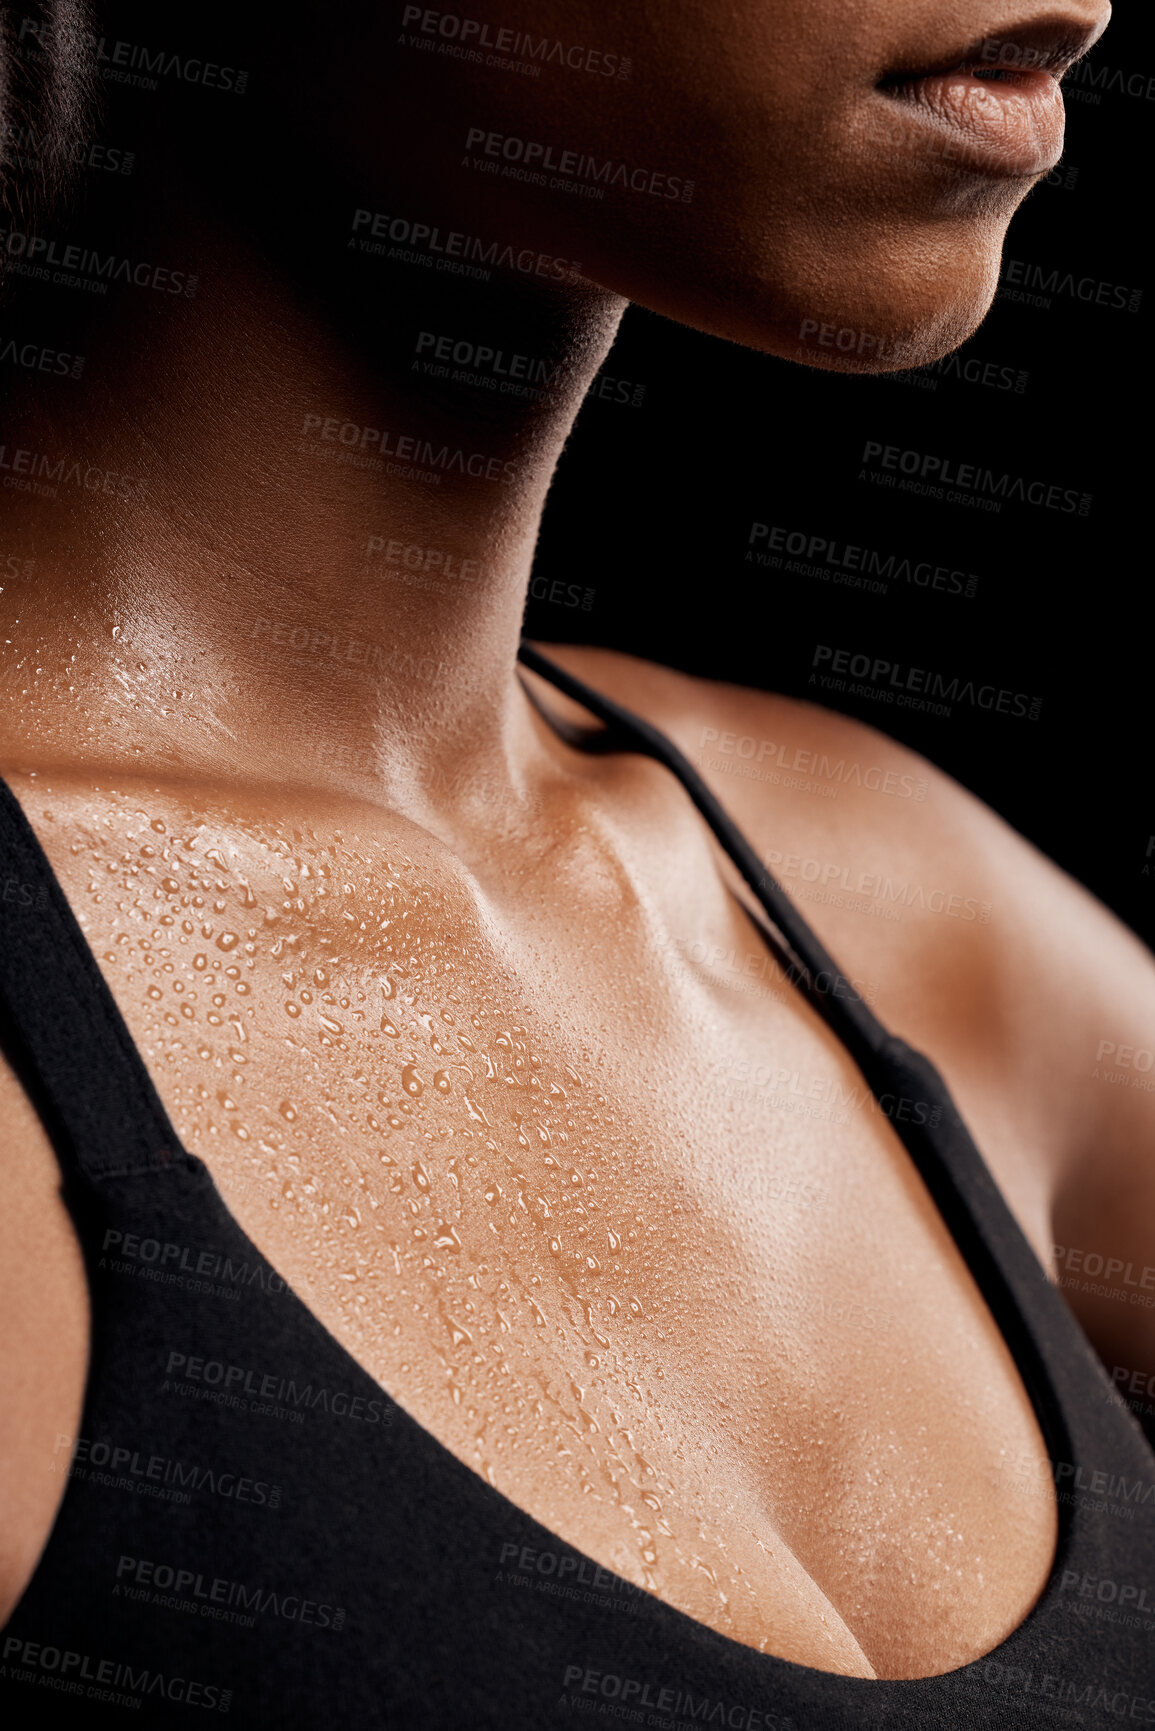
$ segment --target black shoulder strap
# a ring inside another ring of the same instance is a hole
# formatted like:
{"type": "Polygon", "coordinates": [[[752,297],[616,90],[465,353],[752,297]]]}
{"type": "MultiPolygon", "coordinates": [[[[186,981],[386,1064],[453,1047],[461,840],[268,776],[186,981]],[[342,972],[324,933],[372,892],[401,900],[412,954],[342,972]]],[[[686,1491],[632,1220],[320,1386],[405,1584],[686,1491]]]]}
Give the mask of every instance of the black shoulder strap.
{"type": "Polygon", "coordinates": [[[0,780],[0,1043],[53,1142],[65,1176],[96,1178],[198,1163],[184,1152],[52,868],[18,800],[0,780]]]}
{"type": "Polygon", "coordinates": [[[891,1038],[845,973],[840,969],[689,760],[660,730],[556,665],[523,641],[517,656],[523,664],[606,723],[604,732],[590,736],[560,724],[535,702],[544,718],[570,743],[597,752],[636,751],[660,761],[677,777],[757,900],[772,928],[762,933],[776,953],[790,982],[800,988],[868,1077],[879,1049],[891,1038]]]}

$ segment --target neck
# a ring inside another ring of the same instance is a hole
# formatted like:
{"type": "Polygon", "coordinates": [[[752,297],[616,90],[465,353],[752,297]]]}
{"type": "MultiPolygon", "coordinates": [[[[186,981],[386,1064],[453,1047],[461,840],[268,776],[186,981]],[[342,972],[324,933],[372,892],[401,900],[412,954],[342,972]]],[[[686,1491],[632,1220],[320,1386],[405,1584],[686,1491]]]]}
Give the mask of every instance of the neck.
{"type": "Polygon", "coordinates": [[[188,205],[172,209],[149,254],[198,275],[195,298],[114,283],[84,337],[83,378],[41,380],[8,421],[3,449],[8,577],[3,576],[5,703],[0,710],[0,752],[14,770],[79,767],[187,780],[368,788],[418,818],[477,779],[510,786],[539,731],[514,674],[534,541],[554,467],[587,388],[610,346],[624,303],[588,284],[469,280],[344,249],[341,239],[308,280],[188,205]]]}

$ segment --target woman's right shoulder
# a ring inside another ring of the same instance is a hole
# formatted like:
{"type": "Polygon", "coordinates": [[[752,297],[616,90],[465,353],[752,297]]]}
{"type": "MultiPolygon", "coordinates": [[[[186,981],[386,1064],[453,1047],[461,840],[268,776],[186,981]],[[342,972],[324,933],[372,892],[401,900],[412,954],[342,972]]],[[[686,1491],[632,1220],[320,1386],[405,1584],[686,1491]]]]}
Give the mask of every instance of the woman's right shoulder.
{"type": "Polygon", "coordinates": [[[56,1153],[15,1072],[0,1055],[0,1181],[4,1190],[0,1213],[0,1623],[6,1622],[30,1579],[50,1531],[67,1479],[67,1468],[82,1409],[88,1358],[89,1304],[82,1250],[61,1193],[61,1175],[56,1153]]]}

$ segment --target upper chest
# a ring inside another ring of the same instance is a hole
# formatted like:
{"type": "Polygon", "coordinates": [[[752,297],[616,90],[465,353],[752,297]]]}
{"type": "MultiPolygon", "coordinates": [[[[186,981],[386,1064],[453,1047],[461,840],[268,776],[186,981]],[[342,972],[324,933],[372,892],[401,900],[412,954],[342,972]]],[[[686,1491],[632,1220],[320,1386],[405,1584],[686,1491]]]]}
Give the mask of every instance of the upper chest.
{"type": "Polygon", "coordinates": [[[524,917],[497,917],[483,893],[383,836],[271,835],[255,825],[219,832],[168,805],[44,837],[183,1142],[207,1162],[239,1223],[336,1337],[447,1448],[585,1553],[740,1639],[835,1670],[894,1662],[932,1671],[984,1650],[1022,1616],[1049,1567],[1053,1504],[1022,1492],[1046,1461],[1027,1400],[994,1324],[887,1119],[838,1044],[786,985],[743,914],[703,878],[665,890],[593,839],[552,855],[550,894],[524,896],[524,917]],[[573,881],[569,913],[550,924],[536,912],[573,881]],[[592,871],[592,906],[576,892],[592,871]]]}

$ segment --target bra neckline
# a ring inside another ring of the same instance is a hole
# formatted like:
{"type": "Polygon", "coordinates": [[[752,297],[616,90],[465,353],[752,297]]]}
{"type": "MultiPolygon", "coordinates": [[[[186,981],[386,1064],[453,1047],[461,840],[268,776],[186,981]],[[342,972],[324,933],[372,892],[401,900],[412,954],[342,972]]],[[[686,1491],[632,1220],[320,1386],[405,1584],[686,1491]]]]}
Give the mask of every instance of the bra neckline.
{"type": "MultiPolygon", "coordinates": [[[[671,1618],[699,1643],[718,1644],[719,1653],[748,1656],[746,1663],[763,1663],[782,1676],[789,1672],[827,1680],[823,1686],[861,1687],[864,1701],[882,1689],[923,1690],[990,1664],[1012,1659],[1058,1596],[1060,1578],[1083,1534],[1084,1522],[1081,1506],[1057,1504],[1058,1530],[1052,1566],[1043,1587],[1023,1618],[995,1647],[954,1669],[911,1678],[863,1678],[806,1665],[760,1649],[721,1632],[600,1563],[574,1543],[555,1532],[457,1456],[438,1436],[418,1419],[349,1350],[310,1307],[250,1237],[227,1204],[209,1168],[174,1136],[173,1145],[185,1158],[176,1167],[196,1176],[208,1187],[215,1204],[246,1247],[282,1281],[285,1295],[348,1363],[351,1373],[385,1396],[443,1467],[460,1477],[494,1507],[494,1526],[500,1512],[512,1509],[522,1521],[530,1523],[556,1548],[572,1553],[581,1564],[610,1578],[610,1593],[645,1594],[659,1607],[657,1615],[671,1618]]],[[[1029,1401],[1031,1396],[986,1296],[976,1279],[976,1287],[991,1313],[1029,1401]]]]}
{"type": "MultiPolygon", "coordinates": [[[[514,1509],[522,1520],[532,1523],[553,1545],[565,1548],[587,1566],[608,1576],[614,1590],[645,1591],[588,1555],[577,1546],[552,1531],[455,1455],[434,1433],[412,1416],[397,1398],[372,1376],[275,1268],[230,1210],[209,1168],[198,1156],[191,1154],[177,1136],[124,1020],[106,984],[104,1013],[111,1021],[113,1034],[129,1062],[142,1104],[163,1129],[169,1154],[151,1179],[157,1182],[165,1173],[194,1175],[208,1187],[215,1204],[242,1241],[285,1284],[285,1292],[359,1377],[386,1397],[449,1469],[466,1475],[495,1509],[514,1509]],[[177,1149],[184,1158],[173,1158],[177,1149]]],[[[1024,1617],[997,1645],[955,1670],[902,1679],[864,1678],[805,1665],[756,1648],[712,1628],[655,1594],[647,1594],[660,1609],[655,1614],[671,1619],[695,1641],[716,1645],[719,1654],[750,1655],[747,1662],[762,1663],[782,1677],[789,1671],[809,1678],[830,1680],[822,1687],[861,1687],[865,1703],[873,1690],[877,1702],[880,1689],[924,1690],[1016,1653],[1056,1599],[1063,1570],[1086,1525],[1080,1503],[1059,1503],[1056,1497],[1058,1528],[1055,1552],[1048,1578],[1024,1617]]],[[[1050,1456],[1053,1429],[1062,1422],[1063,1404],[1044,1354],[1038,1353],[1043,1373],[1044,1400],[1036,1399],[1024,1375],[1007,1332],[979,1274],[973,1269],[952,1223],[932,1195],[931,1202],[967,1268],[1012,1363],[1018,1381],[1029,1402],[1050,1456]]],[[[91,945],[80,926],[37,836],[12,790],[0,778],[0,786],[18,810],[33,846],[33,859],[58,899],[57,914],[66,915],[63,932],[81,966],[82,975],[103,982],[91,945]]],[[[638,724],[646,741],[640,748],[661,759],[686,784],[673,760],[679,761],[696,781],[701,781],[674,746],[645,723],[638,724]],[[670,759],[651,748],[654,734],[668,746],[670,759]]],[[[562,674],[563,679],[596,699],[601,714],[609,712],[614,725],[627,728],[636,718],[628,711],[591,691],[571,675],[562,674]]],[[[1038,1262],[996,1184],[994,1194],[1028,1257],[1038,1262]]],[[[982,1170],[990,1176],[976,1143],[959,1115],[965,1137],[982,1170]]],[[[923,1058],[945,1099],[949,1098],[944,1082],[932,1062],[923,1058]]],[[[896,1134],[918,1176],[926,1183],[896,1124],[896,1134]]],[[[889,1044],[911,1052],[904,1042],[890,1034],[889,1044]]],[[[842,1040],[853,1063],[859,1063],[847,1040],[842,1040]]],[[[39,1570],[39,1564],[20,1599],[30,1590],[39,1570]]],[[[533,659],[556,671],[536,651],[533,659]]],[[[102,1175],[110,1179],[123,1175],[109,1170],[102,1175]]],[[[758,927],[760,937],[771,947],[767,934],[758,927]]],[[[869,1017],[881,1033],[886,1032],[873,1016],[869,1017]]],[[[1023,1315],[1013,1288],[1017,1314],[1023,1315]]]]}

